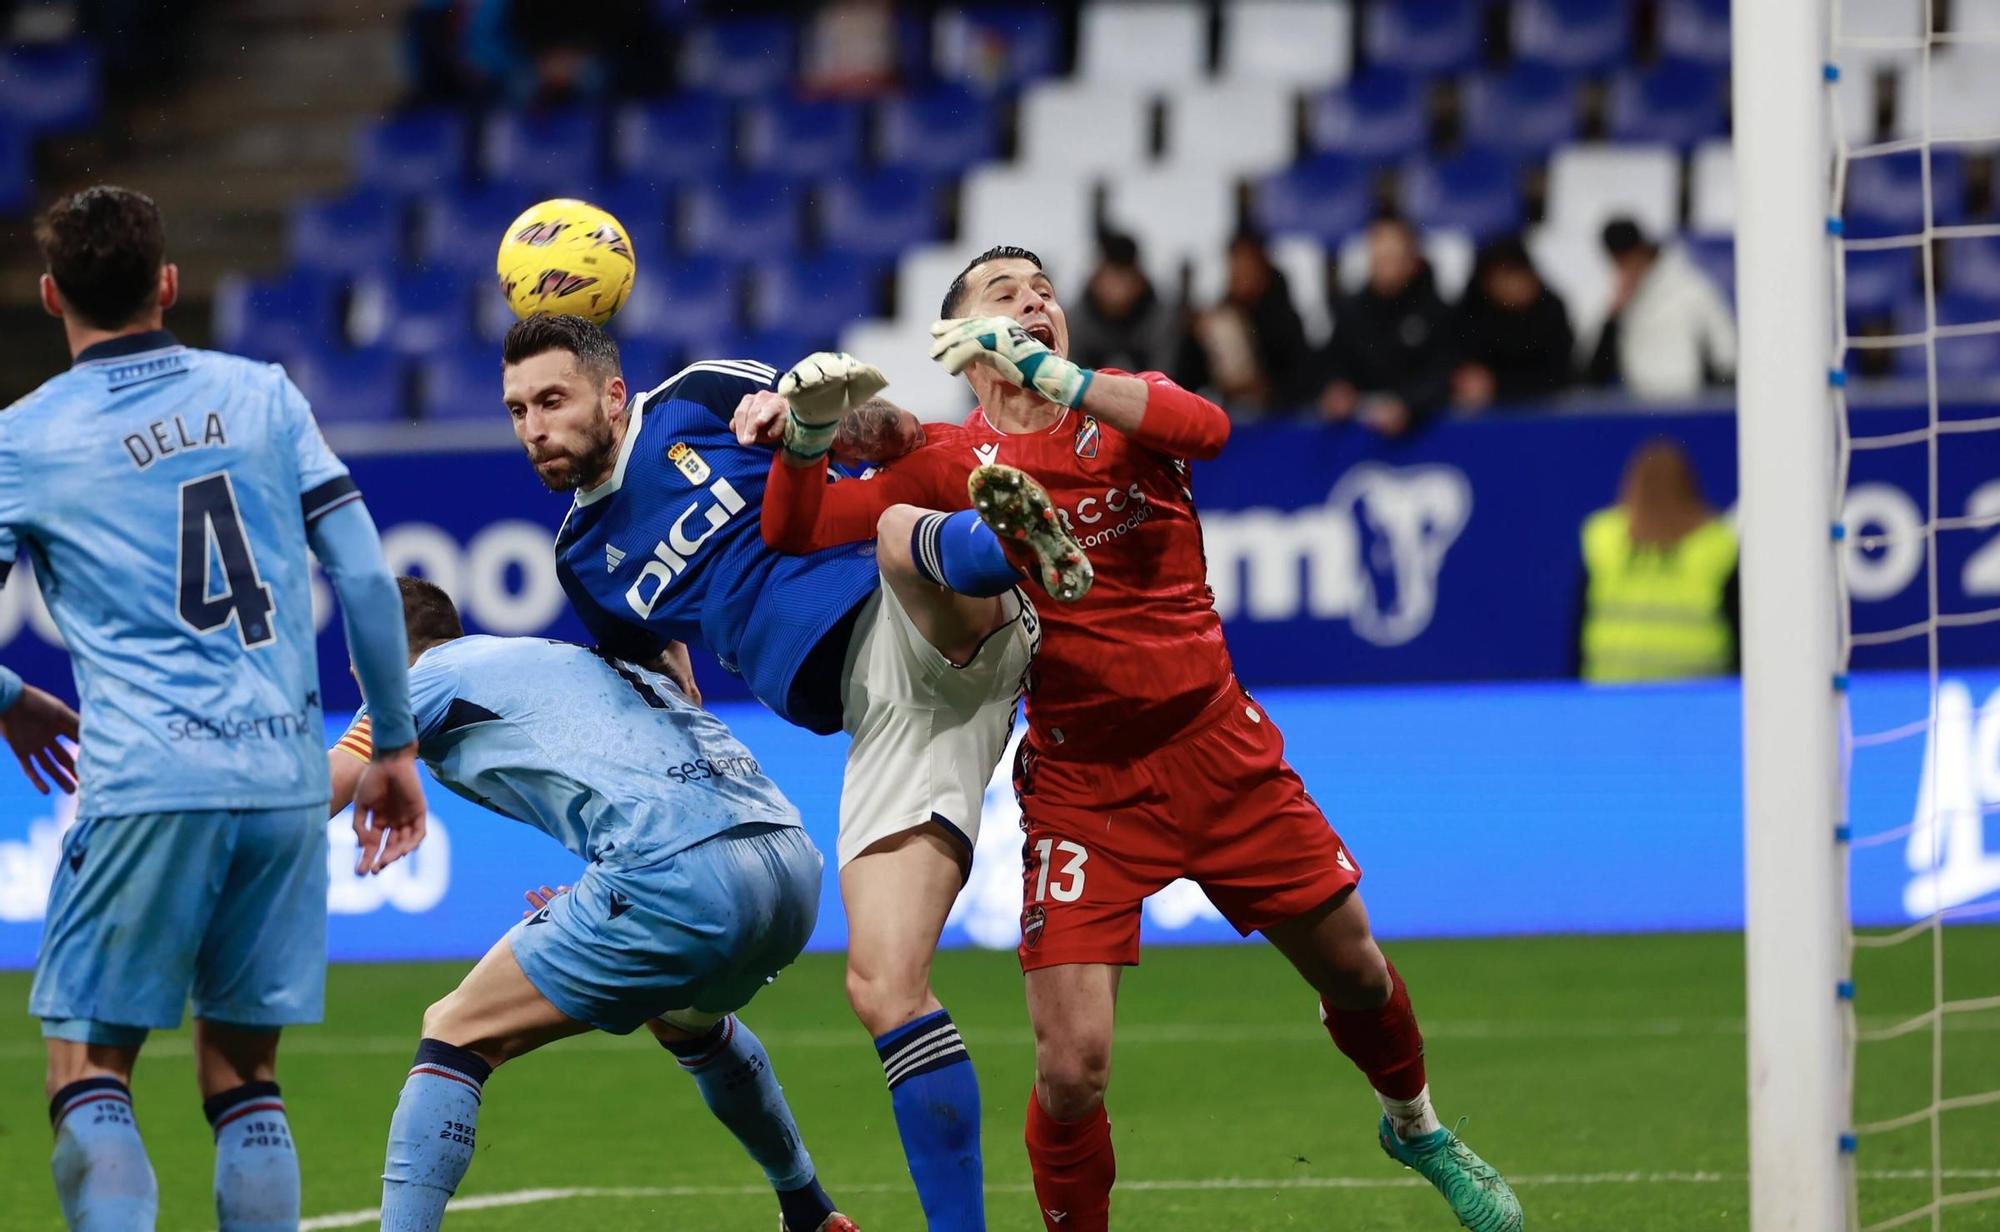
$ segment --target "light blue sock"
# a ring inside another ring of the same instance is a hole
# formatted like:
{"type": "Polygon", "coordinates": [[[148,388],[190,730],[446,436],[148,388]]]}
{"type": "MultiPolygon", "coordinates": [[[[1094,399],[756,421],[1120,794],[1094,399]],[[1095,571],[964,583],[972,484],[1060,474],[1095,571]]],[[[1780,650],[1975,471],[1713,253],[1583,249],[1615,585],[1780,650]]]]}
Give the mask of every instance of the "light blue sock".
{"type": "Polygon", "coordinates": [[[964,510],[953,513],[933,513],[920,518],[912,530],[911,553],[918,572],[931,582],[967,596],[987,597],[1005,594],[1022,581],[1022,574],[1007,558],[999,539],[974,511],[964,510]]]}
{"type": "Polygon", "coordinates": [[[984,1220],[979,1088],[967,1051],[947,1011],[942,1009],[877,1037],[875,1041],[891,1092],[894,1114],[910,1170],[930,1232],[984,1232],[984,1220]]]}
{"type": "Polygon", "coordinates": [[[290,1232],[298,1226],[300,1215],[300,1169],[279,1087],[273,1082],[250,1082],[204,1101],[204,1112],[214,1131],[216,1154],[214,1188],[219,1232],[290,1232]]]}
{"type": "Polygon", "coordinates": [[[733,1015],[720,1020],[706,1035],[694,1040],[662,1042],[694,1080],[712,1114],[736,1136],[752,1159],[763,1169],[779,1198],[787,1229],[813,1232],[835,1208],[816,1182],[815,1169],[763,1046],[751,1030],[733,1015]]]}
{"type": "Polygon", "coordinates": [[[134,1119],[129,1088],[117,1078],[97,1077],[70,1083],[55,1094],[49,1108],[55,1139],[51,1168],[66,1225],[74,1232],[109,1232],[154,1226],[158,1204],[157,1185],[134,1119]]]}
{"type": "Polygon", "coordinates": [[[475,1053],[440,1041],[425,1038],[421,1041],[392,1119],[384,1174],[381,1226],[382,1232],[434,1232],[442,1223],[445,1207],[468,1168],[474,1151],[477,1119],[484,1084],[492,1068],[475,1053]]]}

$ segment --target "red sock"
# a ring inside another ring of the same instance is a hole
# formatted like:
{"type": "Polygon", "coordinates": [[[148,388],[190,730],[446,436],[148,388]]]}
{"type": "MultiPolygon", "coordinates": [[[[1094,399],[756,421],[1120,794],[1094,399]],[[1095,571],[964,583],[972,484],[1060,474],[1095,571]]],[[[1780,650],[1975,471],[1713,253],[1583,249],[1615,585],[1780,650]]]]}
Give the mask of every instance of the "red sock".
{"type": "Polygon", "coordinates": [[[1395,1099],[1414,1099],[1426,1086],[1422,1037],[1409,999],[1407,987],[1391,963],[1392,996],[1382,1007],[1371,1010],[1338,1010],[1321,1001],[1321,1019],[1337,1047],[1362,1071],[1376,1091],[1395,1099]]]}
{"type": "Polygon", "coordinates": [[[1031,1089],[1025,1135],[1038,1205],[1048,1232],[1107,1232],[1111,1189],[1115,1179],[1116,1167],[1108,1117],[1102,1103],[1083,1119],[1072,1123],[1055,1120],[1042,1106],[1038,1095],[1031,1089]]]}

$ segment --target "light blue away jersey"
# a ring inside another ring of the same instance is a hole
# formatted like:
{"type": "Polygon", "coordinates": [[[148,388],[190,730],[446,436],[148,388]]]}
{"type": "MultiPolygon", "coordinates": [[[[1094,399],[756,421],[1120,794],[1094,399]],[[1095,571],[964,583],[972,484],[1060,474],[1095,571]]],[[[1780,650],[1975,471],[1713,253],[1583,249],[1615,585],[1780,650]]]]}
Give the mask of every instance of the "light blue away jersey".
{"type": "MultiPolygon", "coordinates": [[[[530,638],[466,636],[427,650],[410,671],[412,710],[418,730],[419,755],[442,785],[479,805],[541,829],[586,860],[627,868],[648,865],[743,823],[800,826],[799,813],[719,718],[691,703],[663,675],[573,644],[530,638]]],[[[351,734],[341,746],[365,756],[351,734]]],[[[365,736],[366,708],[354,725],[365,736]]]]}
{"type": "Polygon", "coordinates": [[[304,398],[277,366],[180,346],[162,331],[120,337],[85,350],[78,363],[0,414],[0,578],[24,554],[72,656],[82,711],[81,816],[196,810],[289,808],[328,798],[307,551],[307,523],[358,497],[353,481],[323,441],[304,398]]]}

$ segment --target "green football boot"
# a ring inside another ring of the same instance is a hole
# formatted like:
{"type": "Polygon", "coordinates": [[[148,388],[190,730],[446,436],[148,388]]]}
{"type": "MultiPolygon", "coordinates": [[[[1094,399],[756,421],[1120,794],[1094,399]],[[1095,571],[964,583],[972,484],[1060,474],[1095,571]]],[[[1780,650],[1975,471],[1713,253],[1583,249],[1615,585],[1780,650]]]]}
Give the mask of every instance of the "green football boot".
{"type": "Polygon", "coordinates": [[[1445,1198],[1462,1226],[1472,1232],[1520,1232],[1524,1225],[1521,1206],[1504,1178],[1449,1130],[1442,1128],[1408,1143],[1398,1138],[1386,1116],[1380,1123],[1378,1137],[1383,1150],[1395,1161],[1419,1173],[1445,1198]]]}

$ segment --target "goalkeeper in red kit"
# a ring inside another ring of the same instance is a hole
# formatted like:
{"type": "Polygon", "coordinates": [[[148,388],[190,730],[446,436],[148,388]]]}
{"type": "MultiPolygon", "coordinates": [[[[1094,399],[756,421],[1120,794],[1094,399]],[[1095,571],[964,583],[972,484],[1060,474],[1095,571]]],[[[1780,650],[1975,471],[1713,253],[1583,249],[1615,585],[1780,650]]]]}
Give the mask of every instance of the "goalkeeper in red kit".
{"type": "Polygon", "coordinates": [[[1440,1123],[1431,1106],[1420,1033],[1404,983],[1375,942],[1358,888],[1359,866],[1285,759],[1278,728],[1236,680],[1209,589],[1188,461],[1215,457],[1230,435],[1225,411],[1159,375],[1082,370],[1066,359],[1067,320],[1038,258],[1021,248],[985,252],[951,284],[932,356],[970,381],[982,404],[963,427],[911,425],[885,404],[845,405],[827,387],[880,388],[880,374],[847,356],[817,355],[795,367],[775,394],[752,395],[737,412],[744,437],[785,435],[764,497],[763,534],[777,548],[798,552],[877,535],[878,522],[911,535],[910,553],[932,582],[982,594],[1020,580],[1000,542],[1033,559],[1045,590],[1042,646],[1028,681],[1028,732],[1014,772],[1026,833],[1021,957],[1037,1048],[1026,1135],[1038,1202],[1050,1232],[1106,1229],[1115,1164],[1105,1104],[1120,974],[1139,960],[1142,900],[1182,876],[1193,880],[1240,933],[1261,932],[1315,989],[1331,1039],[1365,1074],[1381,1100],[1380,1145],[1439,1189],[1465,1227],[1490,1232],[1521,1228],[1521,1208],[1503,1178],[1440,1123]],[[866,479],[831,482],[811,442],[841,408],[916,446],[866,479]]]}

